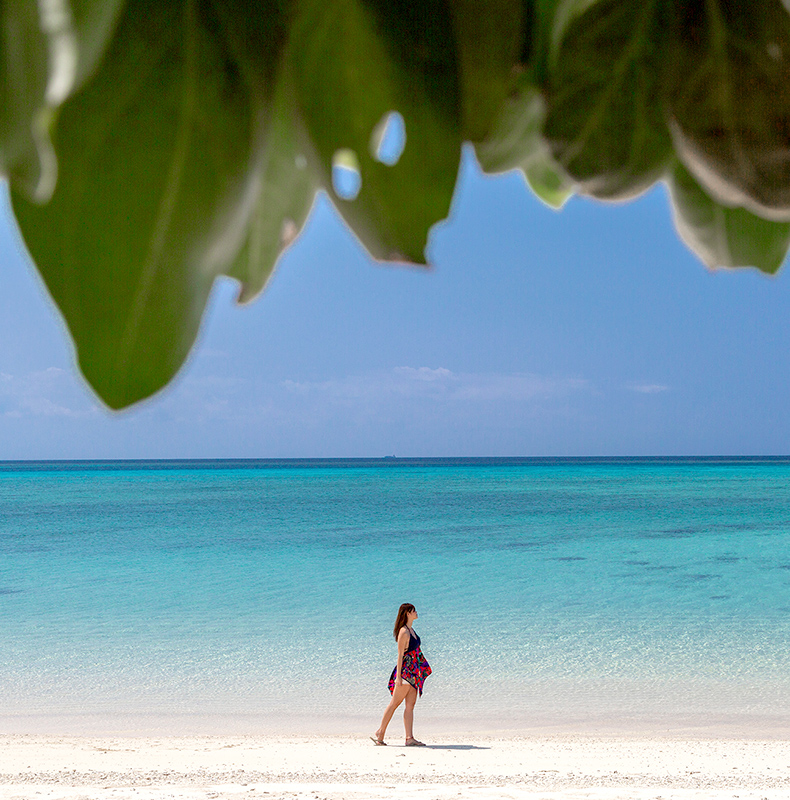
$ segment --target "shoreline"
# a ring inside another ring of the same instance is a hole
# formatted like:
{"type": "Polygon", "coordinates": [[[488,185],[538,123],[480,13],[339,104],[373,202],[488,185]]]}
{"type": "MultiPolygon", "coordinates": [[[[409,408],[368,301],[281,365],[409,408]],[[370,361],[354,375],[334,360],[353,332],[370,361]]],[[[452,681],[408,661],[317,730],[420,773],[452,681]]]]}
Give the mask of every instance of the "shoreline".
{"type": "MultiPolygon", "coordinates": [[[[378,725],[383,705],[355,713],[307,713],[301,710],[286,713],[256,712],[201,713],[190,709],[177,713],[146,710],[78,712],[0,713],[0,738],[27,737],[84,739],[99,738],[135,738],[142,739],[215,737],[234,738],[296,738],[304,736],[363,738],[378,725]]],[[[604,714],[539,713],[517,719],[502,717],[494,713],[484,716],[478,714],[448,715],[417,706],[416,725],[419,738],[476,738],[517,739],[555,736],[641,739],[649,737],[668,738],[790,741],[790,713],[782,704],[773,714],[725,712],[687,713],[667,712],[661,715],[641,713],[627,714],[614,710],[604,714]]],[[[399,709],[389,725],[389,737],[397,739],[403,731],[402,713],[399,709]]]]}
{"type": "Polygon", "coordinates": [[[0,734],[0,799],[35,800],[88,797],[97,800],[180,798],[222,800],[233,798],[306,798],[387,800],[394,798],[442,800],[462,796],[485,798],[583,798],[602,800],[664,798],[790,798],[790,758],[786,739],[642,734],[627,735],[573,734],[515,735],[423,735],[427,748],[406,748],[399,733],[388,737],[388,747],[376,747],[363,735],[310,735],[93,737],[0,734]]]}

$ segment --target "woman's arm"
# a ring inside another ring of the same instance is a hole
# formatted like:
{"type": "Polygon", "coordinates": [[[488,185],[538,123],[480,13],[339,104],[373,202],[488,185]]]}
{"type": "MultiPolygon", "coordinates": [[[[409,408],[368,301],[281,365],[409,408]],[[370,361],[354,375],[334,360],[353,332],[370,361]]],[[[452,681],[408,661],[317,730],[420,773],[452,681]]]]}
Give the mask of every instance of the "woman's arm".
{"type": "Polygon", "coordinates": [[[401,675],[403,659],[410,639],[410,635],[407,627],[403,626],[399,632],[397,641],[398,655],[395,680],[395,685],[400,685],[402,682],[402,677],[401,675]]]}

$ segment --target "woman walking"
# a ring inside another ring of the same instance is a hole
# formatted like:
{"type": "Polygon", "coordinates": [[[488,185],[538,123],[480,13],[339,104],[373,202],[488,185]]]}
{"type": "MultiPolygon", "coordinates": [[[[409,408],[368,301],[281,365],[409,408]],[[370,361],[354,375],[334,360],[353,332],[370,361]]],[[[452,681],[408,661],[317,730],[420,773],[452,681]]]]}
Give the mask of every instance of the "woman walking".
{"type": "Polygon", "coordinates": [[[394,628],[394,635],[397,642],[398,656],[396,666],[391,675],[388,686],[393,698],[386,708],[379,728],[371,738],[376,745],[385,746],[384,738],[387,727],[395,711],[401,703],[405,701],[404,718],[406,746],[426,746],[413,737],[413,713],[417,697],[422,695],[424,681],[432,672],[420,649],[421,641],[412,626],[418,616],[414,605],[405,602],[399,608],[394,628]]]}

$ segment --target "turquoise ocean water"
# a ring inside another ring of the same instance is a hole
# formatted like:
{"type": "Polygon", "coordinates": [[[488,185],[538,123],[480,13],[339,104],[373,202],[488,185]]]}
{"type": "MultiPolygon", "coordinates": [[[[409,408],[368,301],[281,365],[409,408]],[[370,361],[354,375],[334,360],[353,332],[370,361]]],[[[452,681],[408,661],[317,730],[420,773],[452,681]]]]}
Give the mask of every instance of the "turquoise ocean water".
{"type": "Polygon", "coordinates": [[[551,730],[715,727],[773,733],[790,729],[790,459],[674,460],[388,459],[384,460],[0,463],[0,731],[161,731],[372,730],[387,700],[386,680],[394,662],[393,617],[400,602],[414,602],[421,617],[415,625],[434,670],[418,709],[419,730],[551,730]]]}

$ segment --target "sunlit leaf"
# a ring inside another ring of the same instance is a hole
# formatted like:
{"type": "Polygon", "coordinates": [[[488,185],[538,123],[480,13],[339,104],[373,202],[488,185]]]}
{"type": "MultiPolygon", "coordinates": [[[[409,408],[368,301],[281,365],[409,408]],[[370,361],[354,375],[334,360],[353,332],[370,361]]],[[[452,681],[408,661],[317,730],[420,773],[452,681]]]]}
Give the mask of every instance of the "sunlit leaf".
{"type": "Polygon", "coordinates": [[[746,2],[724,2],[720,0],[674,4],[672,50],[667,54],[672,66],[667,100],[674,143],[679,156],[711,194],[724,204],[746,206],[765,218],[790,220],[790,16],[779,0],[750,0],[746,2]]]}
{"type": "Polygon", "coordinates": [[[545,154],[541,157],[536,157],[529,162],[523,170],[528,184],[536,196],[547,205],[556,209],[561,208],[573,194],[573,186],[568,179],[557,167],[549,155],[545,154]]]}
{"type": "Polygon", "coordinates": [[[521,170],[534,193],[545,203],[554,208],[560,208],[573,193],[573,184],[562,172],[553,160],[541,132],[545,116],[545,103],[542,96],[534,86],[524,81],[521,86],[505,103],[501,113],[485,141],[477,145],[476,150],[482,168],[489,173],[500,172],[516,168],[521,170]]]}
{"type": "Polygon", "coordinates": [[[439,2],[410,3],[405,0],[304,0],[299,4],[292,28],[292,66],[298,100],[315,153],[316,164],[336,206],[371,253],[378,258],[421,262],[430,226],[448,215],[460,158],[460,111],[454,43],[446,4],[439,2]],[[402,155],[394,167],[375,159],[375,135],[382,119],[393,110],[399,112],[405,121],[406,144],[402,155]],[[334,153],[347,147],[355,152],[360,166],[361,190],[354,201],[343,200],[332,189],[331,173],[334,153]]]}
{"type": "Polygon", "coordinates": [[[7,175],[15,186],[39,201],[48,199],[54,189],[57,176],[57,161],[50,139],[54,110],[92,74],[112,35],[123,0],[5,0],[0,7],[0,173],[7,175]]]}
{"type": "Polygon", "coordinates": [[[3,2],[0,6],[0,93],[0,171],[34,195],[46,174],[45,182],[51,183],[54,178],[55,165],[54,156],[47,134],[48,118],[41,114],[48,77],[48,61],[47,40],[40,30],[37,0],[19,0],[13,3],[3,2]]]}
{"type": "Polygon", "coordinates": [[[661,56],[660,1],[650,0],[636,4],[629,0],[565,0],[557,5],[555,24],[561,30],[552,44],[545,91],[548,106],[544,132],[553,156],[584,193],[603,199],[624,199],[640,194],[662,175],[671,154],[671,142],[664,120],[660,94],[661,56]]]}
{"type": "Polygon", "coordinates": [[[669,174],[668,181],[678,233],[691,250],[709,267],[738,267],[751,266],[767,273],[775,273],[782,264],[790,247],[790,223],[765,220],[746,209],[723,206],[712,199],[695,180],[682,164],[677,163],[669,174]]]}
{"type": "Polygon", "coordinates": [[[41,208],[14,191],[13,207],[30,251],[71,332],[83,374],[110,407],[119,408],[146,397],[165,385],[180,367],[195,338],[213,278],[236,259],[256,197],[249,172],[260,138],[260,113],[252,99],[254,95],[224,43],[219,22],[209,4],[191,0],[179,3],[138,0],[128,5],[118,33],[97,74],[85,88],[64,104],[58,122],[56,146],[62,163],[54,198],[41,208]]]}

